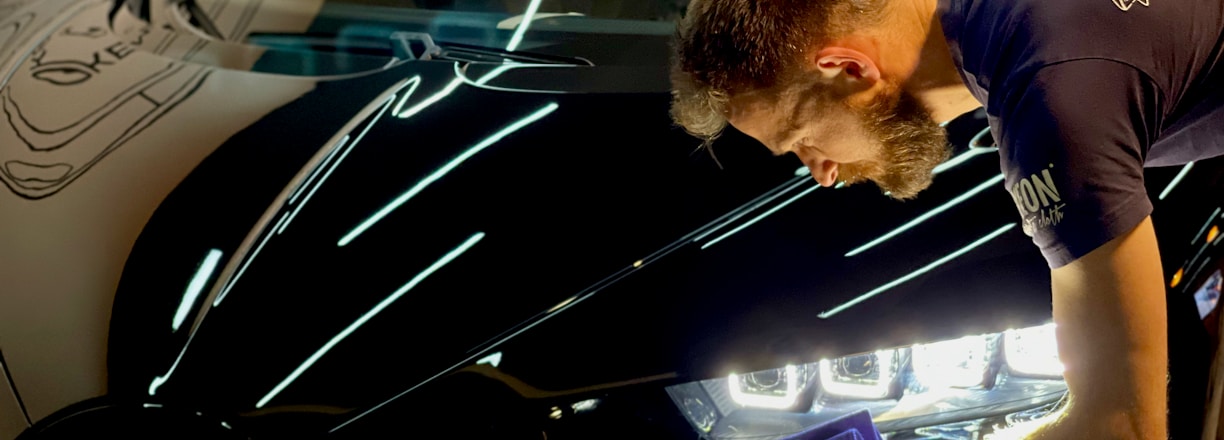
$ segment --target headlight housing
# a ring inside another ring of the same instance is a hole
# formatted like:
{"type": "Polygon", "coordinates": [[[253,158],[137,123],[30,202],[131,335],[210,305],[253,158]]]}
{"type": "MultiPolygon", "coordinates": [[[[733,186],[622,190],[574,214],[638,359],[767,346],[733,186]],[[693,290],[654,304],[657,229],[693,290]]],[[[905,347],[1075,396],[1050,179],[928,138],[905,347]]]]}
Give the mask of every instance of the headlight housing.
{"type": "Polygon", "coordinates": [[[670,395],[692,426],[707,439],[753,438],[762,439],[780,438],[861,410],[869,410],[876,425],[886,438],[899,439],[922,438],[975,439],[996,429],[1043,416],[1056,409],[1066,391],[1057,354],[1053,323],[1048,325],[864,353],[802,365],[788,365],[781,368],[683,384],[667,388],[670,395]]]}

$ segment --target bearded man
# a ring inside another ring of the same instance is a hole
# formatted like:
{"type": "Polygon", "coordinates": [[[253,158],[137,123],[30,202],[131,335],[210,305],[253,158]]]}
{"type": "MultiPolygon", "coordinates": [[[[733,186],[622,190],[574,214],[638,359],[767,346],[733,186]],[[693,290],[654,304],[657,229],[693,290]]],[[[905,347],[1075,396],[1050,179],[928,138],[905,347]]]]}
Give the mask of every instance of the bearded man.
{"type": "Polygon", "coordinates": [[[1144,188],[1143,167],[1182,164],[1224,153],[1224,65],[1221,61],[1224,1],[1199,0],[694,0],[680,25],[673,74],[673,119],[691,133],[711,143],[728,125],[758,140],[776,154],[796,154],[822,186],[871,180],[893,198],[911,199],[931,183],[932,169],[949,156],[941,123],[983,105],[999,147],[1001,168],[1025,227],[1051,267],[1054,322],[1070,400],[1059,416],[1032,434],[1031,438],[1155,439],[1167,437],[1167,324],[1163,275],[1150,216],[1153,207],[1144,188]]]}

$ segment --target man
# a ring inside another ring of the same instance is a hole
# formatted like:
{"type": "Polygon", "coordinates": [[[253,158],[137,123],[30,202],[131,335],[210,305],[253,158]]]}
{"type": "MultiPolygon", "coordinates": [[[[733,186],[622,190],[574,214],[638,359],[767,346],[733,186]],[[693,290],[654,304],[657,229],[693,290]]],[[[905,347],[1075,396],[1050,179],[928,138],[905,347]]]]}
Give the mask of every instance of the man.
{"type": "Polygon", "coordinates": [[[1220,73],[1224,1],[1202,0],[694,0],[680,28],[674,77],[673,118],[690,132],[711,142],[729,124],[760,141],[776,154],[795,153],[821,185],[871,180],[894,198],[911,198],[930,184],[932,168],[948,156],[939,123],[984,104],[1000,151],[1001,166],[1026,229],[1051,266],[1054,319],[1070,400],[1062,415],[1033,434],[1032,438],[1154,439],[1166,437],[1167,333],[1162,271],[1149,215],[1152,209],[1143,185],[1143,166],[1183,163],[1224,153],[1224,75],[1220,73]]]}

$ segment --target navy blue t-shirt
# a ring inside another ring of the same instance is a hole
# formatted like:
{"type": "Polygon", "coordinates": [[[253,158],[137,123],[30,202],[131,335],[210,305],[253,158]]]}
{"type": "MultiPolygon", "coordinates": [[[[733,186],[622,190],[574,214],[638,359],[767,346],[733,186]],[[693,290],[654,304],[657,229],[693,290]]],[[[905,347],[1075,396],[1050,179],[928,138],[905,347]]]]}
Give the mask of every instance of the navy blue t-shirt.
{"type": "Polygon", "coordinates": [[[1024,231],[1032,236],[1053,269],[1067,264],[1136,227],[1153,210],[1143,184],[1143,167],[1173,165],[1224,154],[1224,64],[1221,60],[1221,34],[1224,27],[1224,1],[1213,0],[940,0],[941,22],[953,56],[970,91],[984,104],[999,151],[1007,186],[1023,219],[1024,231]]]}

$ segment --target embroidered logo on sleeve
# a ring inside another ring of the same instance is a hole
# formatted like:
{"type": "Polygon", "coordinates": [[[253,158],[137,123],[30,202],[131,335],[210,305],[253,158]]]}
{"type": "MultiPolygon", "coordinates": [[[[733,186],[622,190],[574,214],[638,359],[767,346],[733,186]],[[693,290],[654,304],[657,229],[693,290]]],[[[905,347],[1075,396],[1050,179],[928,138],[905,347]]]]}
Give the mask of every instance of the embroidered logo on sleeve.
{"type": "Polygon", "coordinates": [[[1067,204],[1062,201],[1060,193],[1052,178],[1050,171],[1053,167],[1053,163],[1039,174],[1035,174],[1022,178],[1010,188],[1010,192],[1023,219],[1023,229],[1026,234],[1032,236],[1036,230],[1058,225],[1064,218],[1063,210],[1067,204]]]}
{"type": "Polygon", "coordinates": [[[1133,5],[1137,3],[1147,7],[1149,6],[1149,0],[1113,0],[1113,2],[1117,7],[1123,11],[1128,11],[1133,5]]]}

